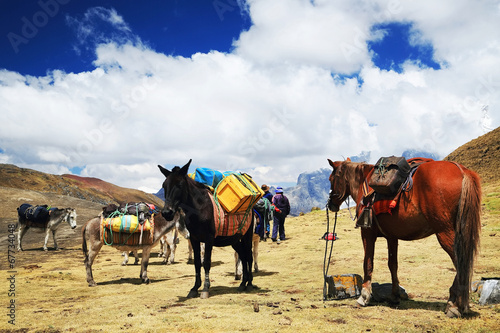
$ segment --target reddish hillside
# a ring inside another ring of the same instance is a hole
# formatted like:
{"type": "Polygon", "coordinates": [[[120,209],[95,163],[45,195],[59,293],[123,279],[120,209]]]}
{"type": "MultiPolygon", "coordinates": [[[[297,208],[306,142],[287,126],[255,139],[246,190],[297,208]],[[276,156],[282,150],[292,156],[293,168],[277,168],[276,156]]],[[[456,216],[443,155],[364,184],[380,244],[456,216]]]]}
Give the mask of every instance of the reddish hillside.
{"type": "Polygon", "coordinates": [[[79,198],[102,204],[126,202],[135,202],[142,201],[158,205],[162,205],[162,201],[154,195],[137,190],[120,187],[96,178],[71,175],[52,175],[29,169],[22,168],[9,164],[0,164],[0,186],[48,193],[52,193],[79,198]]]}

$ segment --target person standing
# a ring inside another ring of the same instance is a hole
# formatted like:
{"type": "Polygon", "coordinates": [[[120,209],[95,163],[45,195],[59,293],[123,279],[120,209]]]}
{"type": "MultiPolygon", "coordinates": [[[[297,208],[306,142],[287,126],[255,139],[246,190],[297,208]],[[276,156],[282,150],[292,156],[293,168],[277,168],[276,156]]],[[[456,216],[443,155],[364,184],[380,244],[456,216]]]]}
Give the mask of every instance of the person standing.
{"type": "Polygon", "coordinates": [[[277,209],[274,214],[273,225],[272,238],[271,236],[273,242],[278,241],[278,244],[282,240],[286,240],[285,233],[285,228],[284,226],[286,217],[290,212],[290,206],[288,198],[284,195],[282,187],[277,187],[276,191],[276,195],[273,197],[272,202],[277,209]],[[279,239],[277,238],[279,233],[279,239]]]}
{"type": "Polygon", "coordinates": [[[265,194],[264,194],[263,198],[268,200],[269,202],[269,211],[271,212],[269,215],[270,218],[265,220],[265,230],[263,230],[263,234],[261,238],[265,240],[270,237],[270,223],[273,218],[273,211],[270,206],[272,205],[273,196],[268,185],[264,184],[261,187],[265,194]]]}

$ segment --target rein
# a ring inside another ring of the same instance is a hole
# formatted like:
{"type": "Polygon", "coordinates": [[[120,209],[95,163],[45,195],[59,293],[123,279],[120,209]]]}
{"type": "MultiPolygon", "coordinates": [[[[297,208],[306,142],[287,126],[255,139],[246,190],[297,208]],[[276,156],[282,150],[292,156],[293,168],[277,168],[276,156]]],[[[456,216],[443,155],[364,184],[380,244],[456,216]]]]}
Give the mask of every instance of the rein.
{"type": "Polygon", "coordinates": [[[335,219],[332,233],[329,232],[330,225],[328,203],[326,205],[327,228],[327,231],[322,238],[326,241],[325,245],[325,249],[323,269],[324,282],[323,289],[323,301],[327,300],[327,276],[330,264],[332,253],[333,248],[333,244],[336,239],[336,235],[335,231],[337,222],[337,212],[335,212],[335,219]],[[328,253],[328,242],[331,241],[330,249],[328,253]],[[327,252],[329,257],[327,259],[327,252]]]}

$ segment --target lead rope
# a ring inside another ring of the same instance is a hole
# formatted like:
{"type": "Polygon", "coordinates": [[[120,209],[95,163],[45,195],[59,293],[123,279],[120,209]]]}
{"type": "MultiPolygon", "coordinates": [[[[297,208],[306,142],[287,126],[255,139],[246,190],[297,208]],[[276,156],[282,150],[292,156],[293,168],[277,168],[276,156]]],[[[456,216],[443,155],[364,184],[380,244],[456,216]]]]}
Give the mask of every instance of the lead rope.
{"type": "Polygon", "coordinates": [[[337,222],[337,212],[335,212],[335,219],[332,234],[331,241],[328,236],[330,235],[329,230],[329,226],[330,222],[329,217],[328,201],[326,207],[327,227],[327,231],[323,237],[325,240],[325,251],[324,258],[323,273],[324,277],[323,296],[323,301],[327,300],[327,276],[331,259],[333,247],[333,244],[336,239],[336,235],[335,231],[337,222]],[[329,252],[328,259],[327,261],[328,245],[329,240],[331,243],[329,252]]]}

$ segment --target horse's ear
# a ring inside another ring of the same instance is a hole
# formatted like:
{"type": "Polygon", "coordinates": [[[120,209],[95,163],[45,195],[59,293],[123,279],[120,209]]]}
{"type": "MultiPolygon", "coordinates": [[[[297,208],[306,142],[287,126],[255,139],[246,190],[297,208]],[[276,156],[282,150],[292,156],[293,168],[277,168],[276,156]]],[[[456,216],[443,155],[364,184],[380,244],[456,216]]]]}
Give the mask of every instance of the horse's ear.
{"type": "Polygon", "coordinates": [[[334,162],[329,159],[327,159],[331,167],[335,168],[334,163],[334,162]]]}
{"type": "Polygon", "coordinates": [[[349,156],[346,160],[346,162],[351,162],[351,160],[349,156]]]}
{"type": "Polygon", "coordinates": [[[171,173],[172,172],[166,169],[160,165],[158,165],[159,168],[162,173],[165,177],[168,177],[171,173]]]}
{"type": "Polygon", "coordinates": [[[190,159],[187,164],[182,167],[179,172],[182,174],[187,174],[187,172],[192,161],[192,159],[190,159]]]}

